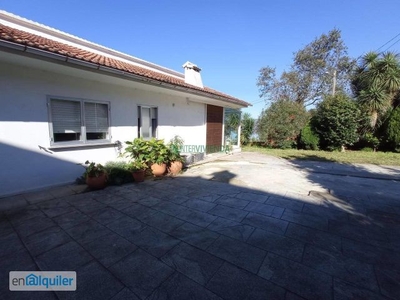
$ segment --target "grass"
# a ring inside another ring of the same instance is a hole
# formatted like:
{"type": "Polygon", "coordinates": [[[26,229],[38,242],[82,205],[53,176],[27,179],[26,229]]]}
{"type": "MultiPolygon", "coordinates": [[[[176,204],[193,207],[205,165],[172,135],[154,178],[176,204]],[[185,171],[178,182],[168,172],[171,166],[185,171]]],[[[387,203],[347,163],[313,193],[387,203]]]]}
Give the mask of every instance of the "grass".
{"type": "Polygon", "coordinates": [[[296,159],[301,160],[328,161],[350,164],[355,163],[364,164],[368,164],[400,166],[400,153],[382,152],[372,152],[356,151],[336,152],[304,150],[290,149],[271,149],[254,146],[243,146],[242,151],[263,153],[265,154],[290,160],[296,159]]]}

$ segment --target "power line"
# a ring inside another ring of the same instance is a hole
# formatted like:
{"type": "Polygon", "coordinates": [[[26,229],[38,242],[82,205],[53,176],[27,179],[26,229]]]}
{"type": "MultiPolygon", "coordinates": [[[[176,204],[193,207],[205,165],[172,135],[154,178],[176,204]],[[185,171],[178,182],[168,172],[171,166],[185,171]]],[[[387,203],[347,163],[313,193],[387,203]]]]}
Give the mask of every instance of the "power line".
{"type": "Polygon", "coordinates": [[[261,100],[253,103],[251,103],[252,105],[257,104],[263,102],[265,102],[265,100],[261,100]]]}
{"type": "MultiPolygon", "coordinates": [[[[384,50],[380,52],[379,52],[378,51],[388,44],[394,40],[398,37],[400,36],[400,33],[399,33],[396,35],[391,39],[375,50],[376,51],[374,52],[378,52],[379,55],[380,54],[381,54],[389,49],[393,46],[400,41],[400,39],[394,42],[394,43],[384,50]]],[[[356,59],[357,62],[360,58],[362,58],[364,54],[359,55],[356,59]]]]}
{"type": "Polygon", "coordinates": [[[400,39],[399,39],[396,41],[383,51],[384,53],[386,51],[396,44],[400,41],[400,39]]]}
{"type": "MultiPolygon", "coordinates": [[[[395,39],[399,36],[400,36],[400,33],[398,34],[387,42],[377,49],[376,52],[378,51],[385,46],[395,39]]],[[[386,48],[385,52],[387,50],[386,48]]]]}

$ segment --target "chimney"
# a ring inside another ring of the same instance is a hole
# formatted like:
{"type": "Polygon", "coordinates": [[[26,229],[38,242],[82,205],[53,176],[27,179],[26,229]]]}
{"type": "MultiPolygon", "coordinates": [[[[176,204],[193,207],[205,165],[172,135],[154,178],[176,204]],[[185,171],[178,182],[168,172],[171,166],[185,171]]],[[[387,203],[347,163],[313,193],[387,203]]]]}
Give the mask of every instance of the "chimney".
{"type": "Polygon", "coordinates": [[[201,69],[197,67],[198,66],[188,61],[183,65],[183,67],[185,71],[185,83],[193,85],[198,87],[203,88],[203,85],[200,73],[201,69]]]}

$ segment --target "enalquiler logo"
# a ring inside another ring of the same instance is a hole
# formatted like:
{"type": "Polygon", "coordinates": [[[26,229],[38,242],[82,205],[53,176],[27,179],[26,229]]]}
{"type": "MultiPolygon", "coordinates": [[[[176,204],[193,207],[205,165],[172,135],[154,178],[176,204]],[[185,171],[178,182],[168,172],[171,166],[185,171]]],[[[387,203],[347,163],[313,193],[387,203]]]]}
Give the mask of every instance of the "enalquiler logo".
{"type": "Polygon", "coordinates": [[[9,287],[10,291],[75,291],[77,283],[76,280],[76,271],[10,271],[9,274],[9,287]]]}

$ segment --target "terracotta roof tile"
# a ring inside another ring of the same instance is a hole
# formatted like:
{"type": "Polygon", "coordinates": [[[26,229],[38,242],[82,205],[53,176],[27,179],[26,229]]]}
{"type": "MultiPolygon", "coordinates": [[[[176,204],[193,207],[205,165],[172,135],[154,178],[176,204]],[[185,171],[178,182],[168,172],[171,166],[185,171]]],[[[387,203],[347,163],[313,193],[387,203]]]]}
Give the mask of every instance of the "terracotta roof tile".
{"type": "Polygon", "coordinates": [[[88,62],[112,68],[137,75],[154,80],[187,88],[196,91],[200,91],[213,96],[221,97],[223,101],[238,104],[244,106],[249,106],[250,104],[234,97],[206,87],[202,88],[185,83],[184,80],[135,65],[131,64],[111,58],[82,49],[62,43],[33,34],[0,24],[0,40],[3,40],[40,49],[46,51],[88,62]]]}

